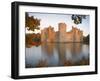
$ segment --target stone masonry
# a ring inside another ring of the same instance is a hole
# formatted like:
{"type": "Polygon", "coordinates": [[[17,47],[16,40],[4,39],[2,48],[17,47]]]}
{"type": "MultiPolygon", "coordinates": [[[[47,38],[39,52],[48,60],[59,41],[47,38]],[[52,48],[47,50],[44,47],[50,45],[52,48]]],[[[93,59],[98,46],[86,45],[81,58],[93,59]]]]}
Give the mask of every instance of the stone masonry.
{"type": "Polygon", "coordinates": [[[56,32],[54,31],[54,27],[49,26],[48,28],[43,28],[45,29],[41,30],[41,41],[44,42],[83,42],[83,31],[82,31],[79,29],[75,27],[72,27],[72,30],[68,32],[66,32],[67,26],[65,23],[59,23],[58,26],[58,31],[56,32]]]}

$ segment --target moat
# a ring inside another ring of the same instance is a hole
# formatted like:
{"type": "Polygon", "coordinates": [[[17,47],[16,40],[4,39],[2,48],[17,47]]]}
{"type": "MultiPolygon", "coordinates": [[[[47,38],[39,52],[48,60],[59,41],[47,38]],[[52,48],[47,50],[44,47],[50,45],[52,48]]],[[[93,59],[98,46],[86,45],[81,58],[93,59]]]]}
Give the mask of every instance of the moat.
{"type": "Polygon", "coordinates": [[[29,47],[26,47],[25,63],[25,67],[28,68],[44,67],[51,67],[66,66],[76,66],[89,65],[89,46],[88,44],[78,43],[43,43],[45,44],[41,44],[38,46],[34,46],[30,45],[29,47]]]}

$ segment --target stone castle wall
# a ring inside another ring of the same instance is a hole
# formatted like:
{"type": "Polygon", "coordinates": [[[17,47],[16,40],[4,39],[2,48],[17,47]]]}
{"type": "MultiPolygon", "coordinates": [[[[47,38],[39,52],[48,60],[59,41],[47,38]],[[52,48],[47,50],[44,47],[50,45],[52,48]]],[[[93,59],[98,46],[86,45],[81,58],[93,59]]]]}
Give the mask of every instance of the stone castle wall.
{"type": "Polygon", "coordinates": [[[66,32],[67,25],[64,23],[59,23],[58,26],[58,30],[56,33],[53,28],[54,27],[49,26],[49,27],[42,30],[41,31],[41,41],[44,42],[82,42],[83,40],[83,32],[80,30],[74,27],[71,28],[73,29],[69,32],[66,32]]]}

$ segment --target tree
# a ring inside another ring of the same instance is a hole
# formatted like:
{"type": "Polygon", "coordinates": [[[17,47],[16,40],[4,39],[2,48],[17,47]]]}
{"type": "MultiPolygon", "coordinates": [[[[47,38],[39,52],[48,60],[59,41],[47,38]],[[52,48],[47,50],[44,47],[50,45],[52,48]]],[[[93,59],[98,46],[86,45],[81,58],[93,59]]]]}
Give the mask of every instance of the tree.
{"type": "Polygon", "coordinates": [[[83,42],[85,43],[89,43],[90,35],[85,36],[87,37],[83,37],[83,42]]]}
{"type": "Polygon", "coordinates": [[[39,27],[40,23],[40,19],[34,18],[34,16],[32,16],[30,17],[26,11],[25,18],[25,28],[26,26],[28,30],[30,30],[34,31],[36,29],[41,29],[39,27]]]}
{"type": "Polygon", "coordinates": [[[72,21],[73,20],[75,24],[81,24],[82,23],[82,19],[86,19],[86,15],[74,15],[73,13],[72,17],[72,21]]]}

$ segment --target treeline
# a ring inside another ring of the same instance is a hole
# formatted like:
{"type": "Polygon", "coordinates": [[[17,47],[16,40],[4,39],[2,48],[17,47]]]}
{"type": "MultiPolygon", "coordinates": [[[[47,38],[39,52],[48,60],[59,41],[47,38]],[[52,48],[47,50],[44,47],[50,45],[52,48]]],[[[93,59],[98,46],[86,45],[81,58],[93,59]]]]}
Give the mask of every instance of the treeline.
{"type": "Polygon", "coordinates": [[[83,37],[83,43],[85,43],[89,44],[90,35],[85,36],[87,37],[83,37]]]}
{"type": "Polygon", "coordinates": [[[41,36],[38,32],[38,34],[26,34],[26,38],[25,36],[26,40],[26,45],[29,45],[27,44],[31,45],[31,44],[35,45],[36,43],[36,45],[40,43],[41,41],[41,36]]]}

